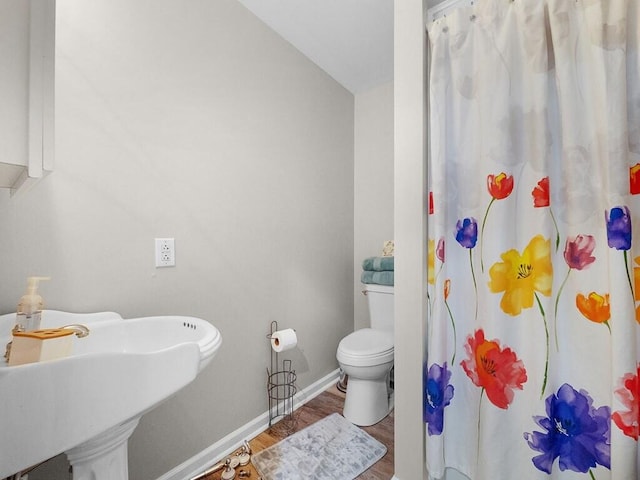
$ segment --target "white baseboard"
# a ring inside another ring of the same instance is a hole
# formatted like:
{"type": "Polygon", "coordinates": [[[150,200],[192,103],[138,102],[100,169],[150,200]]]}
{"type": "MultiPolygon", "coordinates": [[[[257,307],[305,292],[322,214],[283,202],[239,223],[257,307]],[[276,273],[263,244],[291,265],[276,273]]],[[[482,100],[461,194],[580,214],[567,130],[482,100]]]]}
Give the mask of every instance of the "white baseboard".
{"type": "MultiPolygon", "coordinates": [[[[156,480],[188,480],[205,471],[223,458],[239,448],[245,440],[250,440],[268,428],[269,424],[269,412],[267,411],[194,456],[160,477],[156,480]]],[[[294,396],[294,410],[314,398],[334,384],[339,379],[339,369],[337,369],[305,388],[294,396]]]]}

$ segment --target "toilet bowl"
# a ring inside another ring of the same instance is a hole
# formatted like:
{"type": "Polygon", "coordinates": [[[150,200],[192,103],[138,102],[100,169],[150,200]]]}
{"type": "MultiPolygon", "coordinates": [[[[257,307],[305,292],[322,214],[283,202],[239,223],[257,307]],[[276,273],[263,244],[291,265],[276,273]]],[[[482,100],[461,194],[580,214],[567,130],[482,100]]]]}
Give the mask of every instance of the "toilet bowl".
{"type": "Polygon", "coordinates": [[[364,292],[367,296],[371,320],[371,328],[364,328],[351,333],[341,340],[338,346],[336,357],[341,368],[348,376],[348,381],[343,414],[346,419],[359,426],[368,426],[377,423],[388,415],[392,407],[391,392],[389,385],[389,374],[393,366],[394,354],[393,321],[393,287],[376,285],[366,285],[364,292]]]}
{"type": "Polygon", "coordinates": [[[394,351],[392,336],[387,333],[369,328],[364,328],[353,333],[344,338],[339,344],[337,352],[337,359],[341,367],[349,377],[343,412],[343,416],[354,424],[361,426],[368,426],[377,423],[389,414],[390,409],[389,394],[389,373],[393,365],[394,351]]]}

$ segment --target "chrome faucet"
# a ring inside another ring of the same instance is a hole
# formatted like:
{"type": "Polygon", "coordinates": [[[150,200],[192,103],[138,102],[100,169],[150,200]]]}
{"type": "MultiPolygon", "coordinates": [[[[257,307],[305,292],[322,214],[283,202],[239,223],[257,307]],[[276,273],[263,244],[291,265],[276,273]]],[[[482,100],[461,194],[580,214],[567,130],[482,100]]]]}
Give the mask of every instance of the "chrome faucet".
{"type": "Polygon", "coordinates": [[[68,329],[73,331],[78,338],[83,338],[89,335],[90,331],[89,328],[84,325],[80,324],[71,324],[60,327],[60,329],[68,329]]]}
{"type": "MultiPolygon", "coordinates": [[[[63,329],[68,329],[73,331],[78,338],[83,338],[89,335],[90,331],[89,328],[84,325],[80,324],[70,324],[58,328],[63,329]]],[[[12,341],[9,341],[6,346],[4,357],[6,361],[9,361],[10,353],[11,351],[12,341]]],[[[12,334],[25,331],[24,327],[22,325],[16,324],[12,330],[12,334]]]]}

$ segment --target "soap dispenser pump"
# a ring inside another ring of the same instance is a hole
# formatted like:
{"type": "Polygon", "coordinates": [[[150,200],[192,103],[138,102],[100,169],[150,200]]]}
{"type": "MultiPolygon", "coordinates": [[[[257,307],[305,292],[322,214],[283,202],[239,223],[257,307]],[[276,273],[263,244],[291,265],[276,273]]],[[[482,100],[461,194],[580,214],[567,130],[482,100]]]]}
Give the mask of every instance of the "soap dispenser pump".
{"type": "Polygon", "coordinates": [[[16,318],[16,325],[13,330],[20,331],[28,331],[40,329],[42,308],[43,308],[43,299],[37,292],[40,281],[46,280],[50,280],[50,277],[41,277],[36,276],[27,278],[27,292],[21,297],[17,307],[16,318]]]}

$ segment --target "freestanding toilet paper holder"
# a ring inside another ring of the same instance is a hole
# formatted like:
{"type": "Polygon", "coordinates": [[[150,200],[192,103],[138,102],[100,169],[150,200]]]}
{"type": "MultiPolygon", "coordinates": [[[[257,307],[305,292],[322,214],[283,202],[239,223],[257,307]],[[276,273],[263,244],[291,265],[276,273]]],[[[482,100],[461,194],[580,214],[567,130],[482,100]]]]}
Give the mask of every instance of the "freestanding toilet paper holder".
{"type": "MultiPolygon", "coordinates": [[[[286,433],[292,433],[295,428],[295,423],[293,415],[293,410],[294,396],[297,392],[296,381],[296,374],[292,367],[292,363],[289,359],[283,360],[281,370],[277,370],[279,366],[278,352],[271,348],[271,362],[270,369],[267,369],[267,390],[269,406],[269,428],[281,417],[281,426],[285,429],[286,433]]],[[[266,336],[270,342],[274,333],[279,329],[276,321],[272,321],[270,334],[266,336]]]]}

